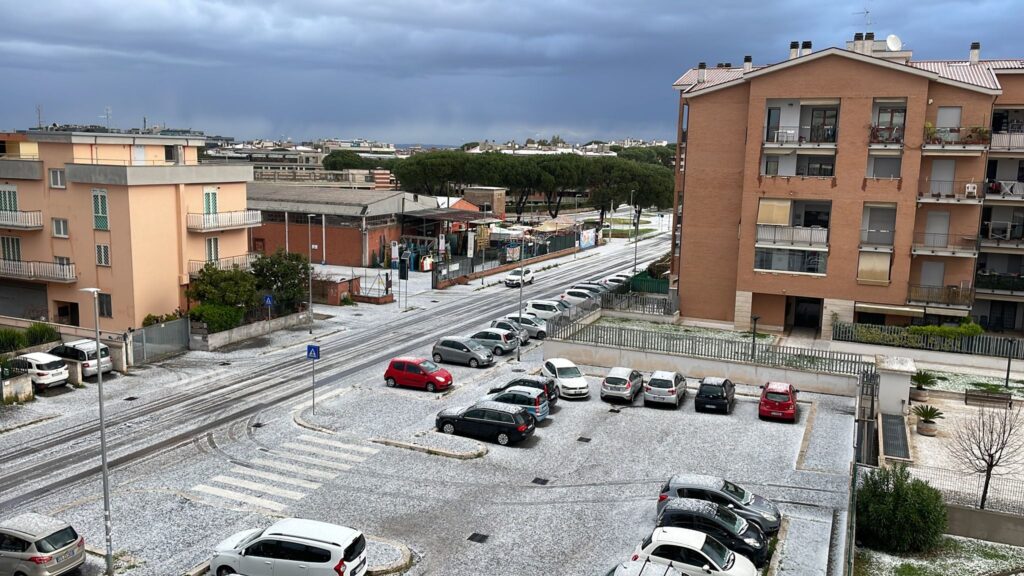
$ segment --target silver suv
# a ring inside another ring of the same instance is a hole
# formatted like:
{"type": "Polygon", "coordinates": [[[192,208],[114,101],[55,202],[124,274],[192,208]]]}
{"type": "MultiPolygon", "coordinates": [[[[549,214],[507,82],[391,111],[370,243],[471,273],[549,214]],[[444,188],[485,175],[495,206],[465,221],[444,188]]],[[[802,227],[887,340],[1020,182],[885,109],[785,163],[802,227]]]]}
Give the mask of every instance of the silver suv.
{"type": "Polygon", "coordinates": [[[0,574],[9,575],[15,574],[27,576],[56,576],[68,573],[83,565],[86,559],[84,539],[67,523],[58,519],[34,513],[27,513],[0,523],[0,574]]]}
{"type": "Polygon", "coordinates": [[[210,575],[223,576],[231,574],[244,574],[248,576],[273,576],[277,574],[302,574],[308,576],[362,576],[367,572],[365,536],[359,531],[348,527],[310,520],[292,518],[280,520],[264,530],[253,529],[237,533],[217,545],[209,569],[210,575]]]}

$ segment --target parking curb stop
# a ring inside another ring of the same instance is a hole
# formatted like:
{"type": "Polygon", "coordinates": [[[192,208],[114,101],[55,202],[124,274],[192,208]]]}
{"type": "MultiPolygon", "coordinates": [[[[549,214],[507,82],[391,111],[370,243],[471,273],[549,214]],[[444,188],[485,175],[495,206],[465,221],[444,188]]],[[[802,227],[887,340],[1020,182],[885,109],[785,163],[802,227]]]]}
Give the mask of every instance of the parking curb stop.
{"type": "Polygon", "coordinates": [[[487,454],[487,447],[480,443],[473,441],[478,447],[471,451],[465,451],[461,452],[435,448],[412,442],[408,442],[383,438],[371,438],[371,442],[393,447],[401,448],[454,459],[465,460],[480,458],[487,454]]]}

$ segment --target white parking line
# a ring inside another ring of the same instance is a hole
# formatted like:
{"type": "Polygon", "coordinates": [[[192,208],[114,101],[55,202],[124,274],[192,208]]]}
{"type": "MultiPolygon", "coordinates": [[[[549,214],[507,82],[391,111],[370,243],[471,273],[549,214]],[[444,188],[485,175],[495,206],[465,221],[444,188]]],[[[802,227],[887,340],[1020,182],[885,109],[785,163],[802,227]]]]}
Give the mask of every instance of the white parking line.
{"type": "Polygon", "coordinates": [[[334,478],[338,475],[331,473],[316,470],[312,470],[288,463],[283,463],[271,460],[261,459],[253,459],[253,463],[259,465],[280,470],[292,472],[312,477],[326,480],[334,478]]]}
{"type": "Polygon", "coordinates": [[[192,488],[193,491],[202,492],[208,494],[257,506],[277,512],[283,511],[287,506],[283,504],[270,500],[205,485],[199,484],[192,488]]]}
{"type": "Polygon", "coordinates": [[[276,455],[286,459],[340,471],[350,470],[351,466],[347,464],[340,463],[284,452],[278,452],[276,455]]]}
{"type": "Polygon", "coordinates": [[[298,438],[306,441],[354,451],[358,451],[368,454],[375,454],[379,452],[378,449],[362,446],[352,444],[348,444],[331,440],[321,438],[309,435],[303,435],[298,438]]]}
{"type": "Polygon", "coordinates": [[[298,500],[303,498],[306,494],[289,490],[278,488],[255,482],[231,477],[218,475],[212,478],[211,481],[234,486],[268,494],[275,496],[279,496],[293,500],[298,500]]]}
{"type": "Polygon", "coordinates": [[[364,457],[318,447],[295,443],[283,443],[282,447],[323,456],[356,462],[362,462],[367,459],[364,457]]]}
{"type": "Polygon", "coordinates": [[[301,487],[313,490],[318,489],[321,485],[317,483],[301,479],[293,478],[265,471],[241,467],[235,467],[231,472],[245,474],[258,477],[265,479],[301,487]]]}

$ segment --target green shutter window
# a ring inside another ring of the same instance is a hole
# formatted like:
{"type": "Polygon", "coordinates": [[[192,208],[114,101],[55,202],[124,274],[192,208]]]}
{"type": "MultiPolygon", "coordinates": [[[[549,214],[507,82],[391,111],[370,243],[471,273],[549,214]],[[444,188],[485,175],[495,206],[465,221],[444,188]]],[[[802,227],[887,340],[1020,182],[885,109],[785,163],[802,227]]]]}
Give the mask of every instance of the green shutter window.
{"type": "Polygon", "coordinates": [[[204,214],[215,214],[218,212],[217,201],[217,188],[209,188],[204,190],[204,214]]]}
{"type": "Polygon", "coordinates": [[[17,193],[16,188],[12,186],[5,186],[0,189],[0,211],[16,212],[18,210],[17,193]]]}
{"type": "Polygon", "coordinates": [[[219,258],[219,238],[207,238],[206,241],[206,254],[208,262],[216,262],[219,258]]]}
{"type": "Polygon", "coordinates": [[[106,190],[94,189],[92,192],[94,220],[94,228],[100,230],[109,230],[109,222],[107,196],[106,190]]]}
{"type": "Polygon", "coordinates": [[[16,237],[0,237],[0,250],[2,250],[2,258],[6,261],[20,261],[20,238],[16,237]]]}

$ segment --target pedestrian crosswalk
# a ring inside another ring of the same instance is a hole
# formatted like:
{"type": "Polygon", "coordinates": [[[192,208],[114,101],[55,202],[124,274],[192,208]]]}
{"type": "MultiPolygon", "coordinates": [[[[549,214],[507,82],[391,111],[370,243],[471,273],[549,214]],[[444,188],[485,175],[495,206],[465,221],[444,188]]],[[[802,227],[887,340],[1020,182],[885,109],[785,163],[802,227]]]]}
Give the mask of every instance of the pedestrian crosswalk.
{"type": "Polygon", "coordinates": [[[339,441],[311,434],[304,434],[272,451],[261,450],[258,457],[243,462],[239,461],[236,466],[192,487],[190,491],[200,500],[208,504],[233,508],[241,507],[279,514],[284,512],[288,507],[321,487],[323,483],[361,464],[377,453],[379,449],[355,443],[339,441]]]}

